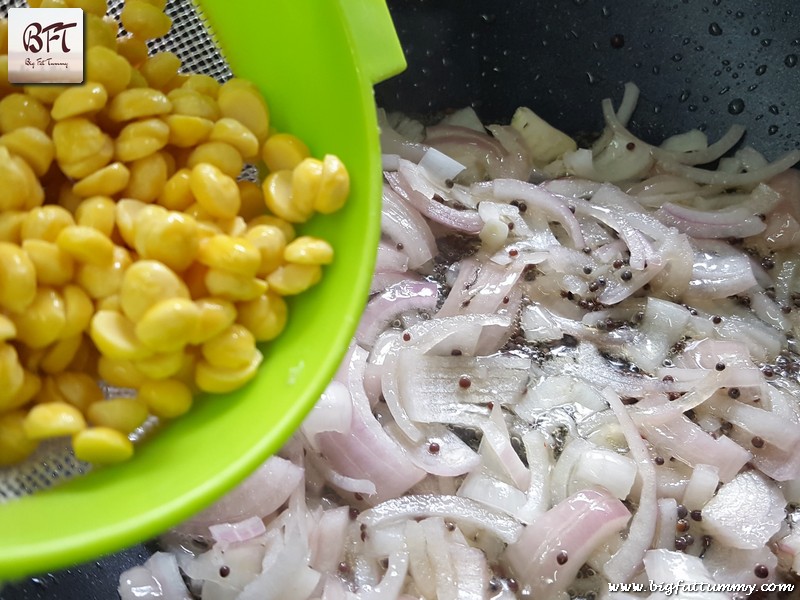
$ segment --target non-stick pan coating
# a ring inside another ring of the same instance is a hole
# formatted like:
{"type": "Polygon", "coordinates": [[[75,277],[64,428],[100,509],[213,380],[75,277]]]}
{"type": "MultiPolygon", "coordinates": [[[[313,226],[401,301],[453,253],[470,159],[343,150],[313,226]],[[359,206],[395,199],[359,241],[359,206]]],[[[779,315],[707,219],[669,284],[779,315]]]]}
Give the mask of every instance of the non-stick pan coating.
{"type": "MultiPolygon", "coordinates": [[[[599,101],[608,96],[620,101],[623,83],[633,80],[641,89],[640,104],[630,127],[641,137],[652,142],[691,128],[705,129],[712,141],[735,122],[748,127],[746,141],[771,159],[800,145],[800,11],[791,1],[701,0],[456,0],[388,0],[410,66],[404,74],[376,87],[378,105],[429,119],[445,111],[472,105],[484,121],[507,122],[517,107],[525,104],[555,125],[571,133],[593,133],[602,127],[599,101]]],[[[1,600],[114,600],[120,571],[144,560],[152,547],[140,547],[70,570],[11,585],[0,592],[1,600]]]]}

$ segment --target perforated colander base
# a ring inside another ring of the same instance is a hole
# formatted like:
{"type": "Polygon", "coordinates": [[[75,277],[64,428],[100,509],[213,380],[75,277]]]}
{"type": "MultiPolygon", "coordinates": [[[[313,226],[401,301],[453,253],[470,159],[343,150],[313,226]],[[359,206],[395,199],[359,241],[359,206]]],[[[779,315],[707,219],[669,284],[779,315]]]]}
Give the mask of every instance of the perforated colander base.
{"type": "MultiPolygon", "coordinates": [[[[172,51],[183,61],[181,71],[208,75],[222,82],[231,78],[233,74],[197,7],[188,0],[170,0],[167,4],[165,11],[174,21],[168,36],[149,42],[150,52],[172,51]]],[[[0,468],[0,503],[14,500],[88,473],[92,466],[74,458],[68,439],[57,439],[42,443],[35,453],[24,462],[9,468],[0,468]]],[[[129,436],[134,443],[140,443],[158,427],[158,419],[151,417],[145,424],[129,436]]],[[[0,0],[0,15],[7,16],[9,8],[28,6],[27,2],[16,0],[0,0]]],[[[110,0],[108,15],[118,20],[124,2],[119,0],[110,0]]],[[[104,395],[108,398],[131,395],[131,391],[103,386],[104,395]]],[[[252,179],[257,176],[254,167],[246,167],[242,178],[252,179]]],[[[122,27],[119,35],[127,35],[122,27]]]]}

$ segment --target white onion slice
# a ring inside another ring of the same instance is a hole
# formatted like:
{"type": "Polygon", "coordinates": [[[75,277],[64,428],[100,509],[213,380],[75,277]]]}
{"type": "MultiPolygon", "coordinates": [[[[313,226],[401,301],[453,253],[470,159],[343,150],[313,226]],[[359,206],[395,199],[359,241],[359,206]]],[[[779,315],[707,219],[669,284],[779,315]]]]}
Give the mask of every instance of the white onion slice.
{"type": "Polygon", "coordinates": [[[777,486],[762,475],[754,471],[747,471],[741,473],[720,488],[717,493],[702,509],[704,528],[716,539],[732,548],[753,549],[761,547],[780,529],[780,524],[784,518],[786,501],[777,486]]]}
{"type": "Polygon", "coordinates": [[[387,500],[361,513],[357,520],[368,527],[381,527],[409,519],[437,516],[457,523],[463,521],[491,533],[508,544],[518,540],[523,528],[517,520],[495,511],[490,510],[474,501],[456,496],[408,495],[387,500]]]}

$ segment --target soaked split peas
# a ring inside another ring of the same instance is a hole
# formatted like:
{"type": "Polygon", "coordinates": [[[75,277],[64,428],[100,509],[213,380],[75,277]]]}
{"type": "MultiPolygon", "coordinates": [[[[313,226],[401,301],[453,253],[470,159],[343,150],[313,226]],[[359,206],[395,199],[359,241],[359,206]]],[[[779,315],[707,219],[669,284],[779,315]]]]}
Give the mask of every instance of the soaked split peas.
{"type": "Polygon", "coordinates": [[[197,393],[228,393],[251,381],[263,359],[257,344],[279,337],[290,315],[286,298],[315,286],[334,257],[333,247],[324,240],[296,233],[295,228],[317,213],[328,214],[341,208],[349,194],[349,174],[337,156],[314,157],[302,139],[271,128],[269,107],[253,83],[238,78],[222,83],[208,76],[181,72],[181,60],[171,52],[148,53],[147,40],[167,35],[173,25],[161,1],[127,0],[118,23],[107,17],[105,0],[70,0],[86,12],[86,82],[77,86],[0,86],[0,452],[0,468],[30,457],[42,440],[69,436],[77,458],[99,464],[124,461],[135,453],[129,436],[149,418],[174,419],[190,411],[197,393]],[[255,165],[266,174],[262,182],[240,179],[244,165],[255,165]],[[103,385],[133,389],[130,397],[105,399],[103,385]]]}

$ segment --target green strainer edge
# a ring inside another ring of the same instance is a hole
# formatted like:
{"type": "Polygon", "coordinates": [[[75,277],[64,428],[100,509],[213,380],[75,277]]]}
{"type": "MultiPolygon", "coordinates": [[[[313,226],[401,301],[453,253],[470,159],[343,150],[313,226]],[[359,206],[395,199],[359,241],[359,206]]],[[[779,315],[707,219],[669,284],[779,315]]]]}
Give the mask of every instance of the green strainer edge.
{"type": "Polygon", "coordinates": [[[108,554],[159,534],[212,503],[278,450],[299,425],[333,375],[351,339],[367,297],[380,231],[381,176],[380,153],[372,85],[405,69],[405,60],[384,0],[207,0],[198,3],[234,73],[253,80],[266,95],[276,129],[297,134],[309,144],[313,154],[336,153],[346,162],[352,178],[352,194],[345,209],[334,216],[316,217],[302,231],[331,240],[337,255],[318,288],[290,302],[290,323],[280,339],[265,346],[265,361],[256,380],[238,392],[224,396],[199,398],[190,414],[179,419],[139,448],[132,462],[99,470],[58,487],[0,505],[0,582],[66,567],[108,554]]]}

